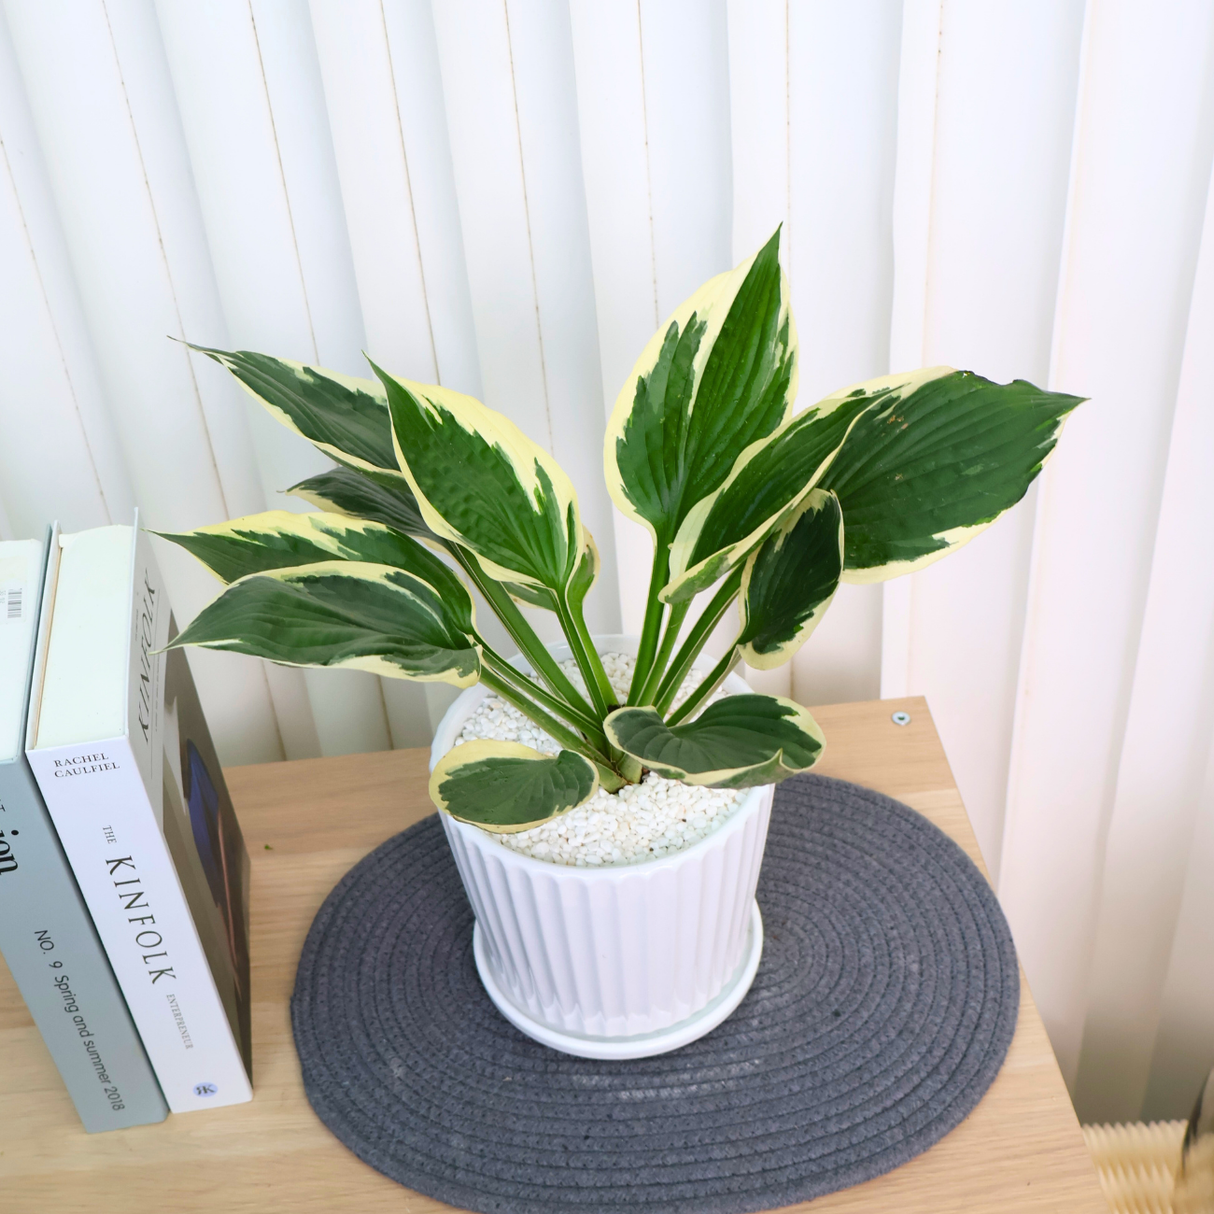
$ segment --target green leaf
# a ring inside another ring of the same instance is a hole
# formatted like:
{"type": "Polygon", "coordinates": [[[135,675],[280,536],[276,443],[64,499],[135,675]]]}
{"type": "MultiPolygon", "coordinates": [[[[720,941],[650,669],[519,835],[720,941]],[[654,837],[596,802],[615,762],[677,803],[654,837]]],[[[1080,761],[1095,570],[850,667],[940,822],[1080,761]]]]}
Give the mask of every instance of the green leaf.
{"type": "Polygon", "coordinates": [[[386,388],[399,463],[413,490],[426,523],[434,533],[473,552],[488,575],[496,580],[563,590],[575,572],[584,547],[577,497],[570,480],[549,453],[526,437],[511,421],[472,398],[441,387],[397,379],[371,364],[386,388]]]}
{"type": "Polygon", "coordinates": [[[474,605],[461,579],[427,548],[401,532],[381,524],[336,514],[271,511],[184,533],[155,533],[185,548],[227,584],[253,574],[341,560],[391,566],[405,570],[429,584],[445,604],[461,631],[472,634],[474,605]]]}
{"type": "Polygon", "coordinates": [[[742,628],[737,641],[743,661],[755,669],[771,669],[786,663],[810,636],[828,608],[838,585],[843,563],[844,535],[842,512],[837,497],[829,491],[813,490],[801,505],[753,552],[744,569],[740,599],[742,628]]]}
{"type": "Polygon", "coordinates": [[[685,602],[742,562],[791,508],[820,481],[859,416],[908,382],[904,375],[895,384],[882,381],[841,390],[789,420],[766,439],[753,444],[740,455],[728,478],[717,491],[702,501],[688,515],[672,545],[670,581],[660,597],[669,602],[685,602]]]}
{"type": "MultiPolygon", "coordinates": [[[[597,547],[589,530],[583,527],[584,550],[566,591],[568,603],[573,607],[580,606],[597,578],[602,563],[597,547]]],[[[523,585],[518,583],[505,583],[505,587],[514,598],[530,605],[554,612],[558,610],[556,599],[553,593],[544,587],[523,585]]]]}
{"type": "Polygon", "coordinates": [[[1084,398],[1045,391],[1021,379],[1002,386],[971,373],[936,367],[932,377],[903,392],[892,394],[861,416],[818,484],[835,492],[841,502],[846,530],[844,582],[878,582],[924,567],[972,539],[1021,499],[1055,446],[1066,417],[1084,398]]]}
{"type": "Polygon", "coordinates": [[[670,583],[661,596],[669,602],[683,601],[714,582],[746,556],[794,503],[815,486],[835,490],[842,505],[847,536],[843,581],[880,581],[924,566],[972,538],[1020,500],[1055,444],[1064,418],[1082,398],[1044,392],[1022,381],[1000,386],[971,373],[936,367],[879,378],[841,390],[788,422],[770,438],[746,451],[719,492],[691,511],[672,547],[670,583]]]}
{"type": "Polygon", "coordinates": [[[608,715],[604,728],[612,744],[662,776],[696,785],[729,788],[745,788],[779,781],[811,767],[821,755],[826,740],[810,713],[789,699],[751,694],[726,697],[708,706],[695,720],[669,727],[654,708],[621,708],[608,715]]]}
{"type": "Polygon", "coordinates": [[[326,512],[358,517],[378,522],[432,544],[441,542],[426,525],[415,497],[406,479],[397,473],[389,484],[386,477],[373,477],[366,473],[347,467],[338,467],[302,481],[285,491],[326,512]]]}
{"type": "Polygon", "coordinates": [[[401,476],[394,451],[386,399],[379,383],[250,351],[225,351],[190,344],[190,348],[207,355],[231,371],[249,393],[286,427],[300,434],[339,463],[398,482],[401,476]]]}
{"type": "Polygon", "coordinates": [[[445,754],[433,770],[428,790],[435,805],[459,820],[469,822],[496,833],[513,833],[531,828],[590,799],[598,789],[599,781],[595,765],[569,749],[552,756],[519,744],[483,739],[461,744],[445,754]]]}
{"type": "Polygon", "coordinates": [[[619,395],[608,424],[605,445],[605,473],[609,491],[621,512],[646,526],[659,546],[670,543],[690,510],[723,483],[743,449],[774,431],[788,417],[796,390],[796,336],[790,308],[788,282],[779,265],[779,230],[762,249],[734,270],[713,279],[681,305],[648,344],[619,395]]]}
{"type": "Polygon", "coordinates": [[[255,574],[233,583],[180,633],[171,647],[192,644],[253,655],[286,665],[354,668],[390,677],[446,682],[464,688],[477,682],[480,664],[476,643],[462,628],[459,620],[431,585],[402,569],[364,563],[334,561],[255,574]]]}

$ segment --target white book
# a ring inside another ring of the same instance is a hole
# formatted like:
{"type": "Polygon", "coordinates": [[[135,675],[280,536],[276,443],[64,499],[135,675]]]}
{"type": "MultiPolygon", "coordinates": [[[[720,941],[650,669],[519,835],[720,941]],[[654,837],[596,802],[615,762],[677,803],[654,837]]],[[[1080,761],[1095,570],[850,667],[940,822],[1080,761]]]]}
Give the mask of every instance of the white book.
{"type": "Polygon", "coordinates": [[[48,544],[38,541],[0,541],[0,950],[58,1068],[86,1130],[96,1132],[162,1121],[169,1111],[23,752],[28,701],[48,544]]]}
{"type": "Polygon", "coordinates": [[[29,761],[169,1106],[175,1113],[251,1100],[247,913],[248,860],[183,652],[159,653],[175,632],[166,593],[147,538],[137,527],[111,526],[56,538],[48,565],[26,749],[29,761]]]}

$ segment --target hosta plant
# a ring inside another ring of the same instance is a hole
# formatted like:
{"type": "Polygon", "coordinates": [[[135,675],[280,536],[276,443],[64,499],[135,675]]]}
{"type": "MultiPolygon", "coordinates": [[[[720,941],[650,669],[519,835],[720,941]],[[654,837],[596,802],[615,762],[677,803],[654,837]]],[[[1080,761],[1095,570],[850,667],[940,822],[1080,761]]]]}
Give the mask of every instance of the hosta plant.
{"type": "Polygon", "coordinates": [[[277,419],[329,455],[337,466],[292,488],[319,513],[270,512],[167,537],[191,551],[228,586],[175,641],[246,653],[289,665],[357,668],[388,677],[471,685],[479,680],[549,733],[563,748],[553,757],[517,744],[481,740],[454,747],[434,770],[430,792],[441,809],[493,831],[519,831],[652,772],[694,784],[738,788],[780,781],[813,765],[824,741],[809,712],[789,699],[748,693],[705,704],[736,663],[768,669],[788,661],[820,622],[840,582],[877,582],[921,568],[963,545],[1019,501],[1047,458],[1078,398],[941,367],[891,375],[842,389],[796,414],[798,344],[776,233],[754,257],[708,282],[676,310],[646,346],[619,395],[605,433],[604,470],[613,502],[654,537],[653,564],[635,670],[626,703],[618,703],[584,621],[583,604],[599,573],[598,551],[581,518],[576,489],[551,455],[500,414],[449,388],[411,382],[371,364],[374,378],[358,379],[258,353],[201,349],[228,369],[277,419]],[[554,613],[582,676],[577,687],[541,642],[519,604],[554,613]],[[499,618],[535,673],[527,677],[490,645],[477,627],[473,587],[499,618]],[[711,633],[736,603],[734,639],[688,697],[671,708],[711,633]]]}

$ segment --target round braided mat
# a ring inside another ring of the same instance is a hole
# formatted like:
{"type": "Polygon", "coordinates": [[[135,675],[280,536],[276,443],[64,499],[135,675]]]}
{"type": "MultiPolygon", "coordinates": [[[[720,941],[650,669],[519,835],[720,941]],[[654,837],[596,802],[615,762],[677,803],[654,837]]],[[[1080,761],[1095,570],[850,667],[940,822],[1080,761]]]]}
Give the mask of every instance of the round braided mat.
{"type": "Polygon", "coordinates": [[[472,959],[472,916],[437,818],[430,817],[382,845],[346,874],[318,912],[300,959],[291,1013],[307,1094],[320,1119],[362,1160],[411,1189],[469,1210],[505,1214],[634,1211],[731,1214],[786,1206],[883,1174],[931,1146],[970,1113],[999,1070],[1014,1031],[1020,997],[1017,964],[1007,924],[983,876],[951,840],[908,807],[852,784],[806,775],[778,787],[758,892],[767,941],[755,983],[736,1013],[709,1035],[669,1055],[620,1063],[567,1057],[527,1039],[498,1014],[481,987],[472,959]]]}

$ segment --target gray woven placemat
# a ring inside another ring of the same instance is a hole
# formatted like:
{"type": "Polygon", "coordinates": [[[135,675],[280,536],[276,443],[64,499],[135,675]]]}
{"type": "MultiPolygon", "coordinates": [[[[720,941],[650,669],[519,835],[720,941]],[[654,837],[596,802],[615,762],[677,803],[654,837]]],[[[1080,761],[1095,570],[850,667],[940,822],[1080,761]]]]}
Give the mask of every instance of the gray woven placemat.
{"type": "Polygon", "coordinates": [[[666,1056],[625,1062],[598,1062],[569,1057],[528,1040],[499,1015],[480,986],[471,951],[472,916],[437,818],[430,817],[382,845],[346,874],[319,911],[301,955],[291,1013],[307,1094],[320,1119],[362,1160],[410,1188],[467,1210],[498,1214],[584,1214],[642,1210],[686,1214],[737,1214],[786,1206],[881,1175],[928,1148],[967,1116],[996,1076],[1013,1034],[1020,1000],[1017,964],[1006,922],[984,878],[952,841],[905,805],[847,783],[805,775],[778,788],[758,893],[765,929],[765,950],[754,985],[734,1016],[703,1039],[666,1056]]]}

